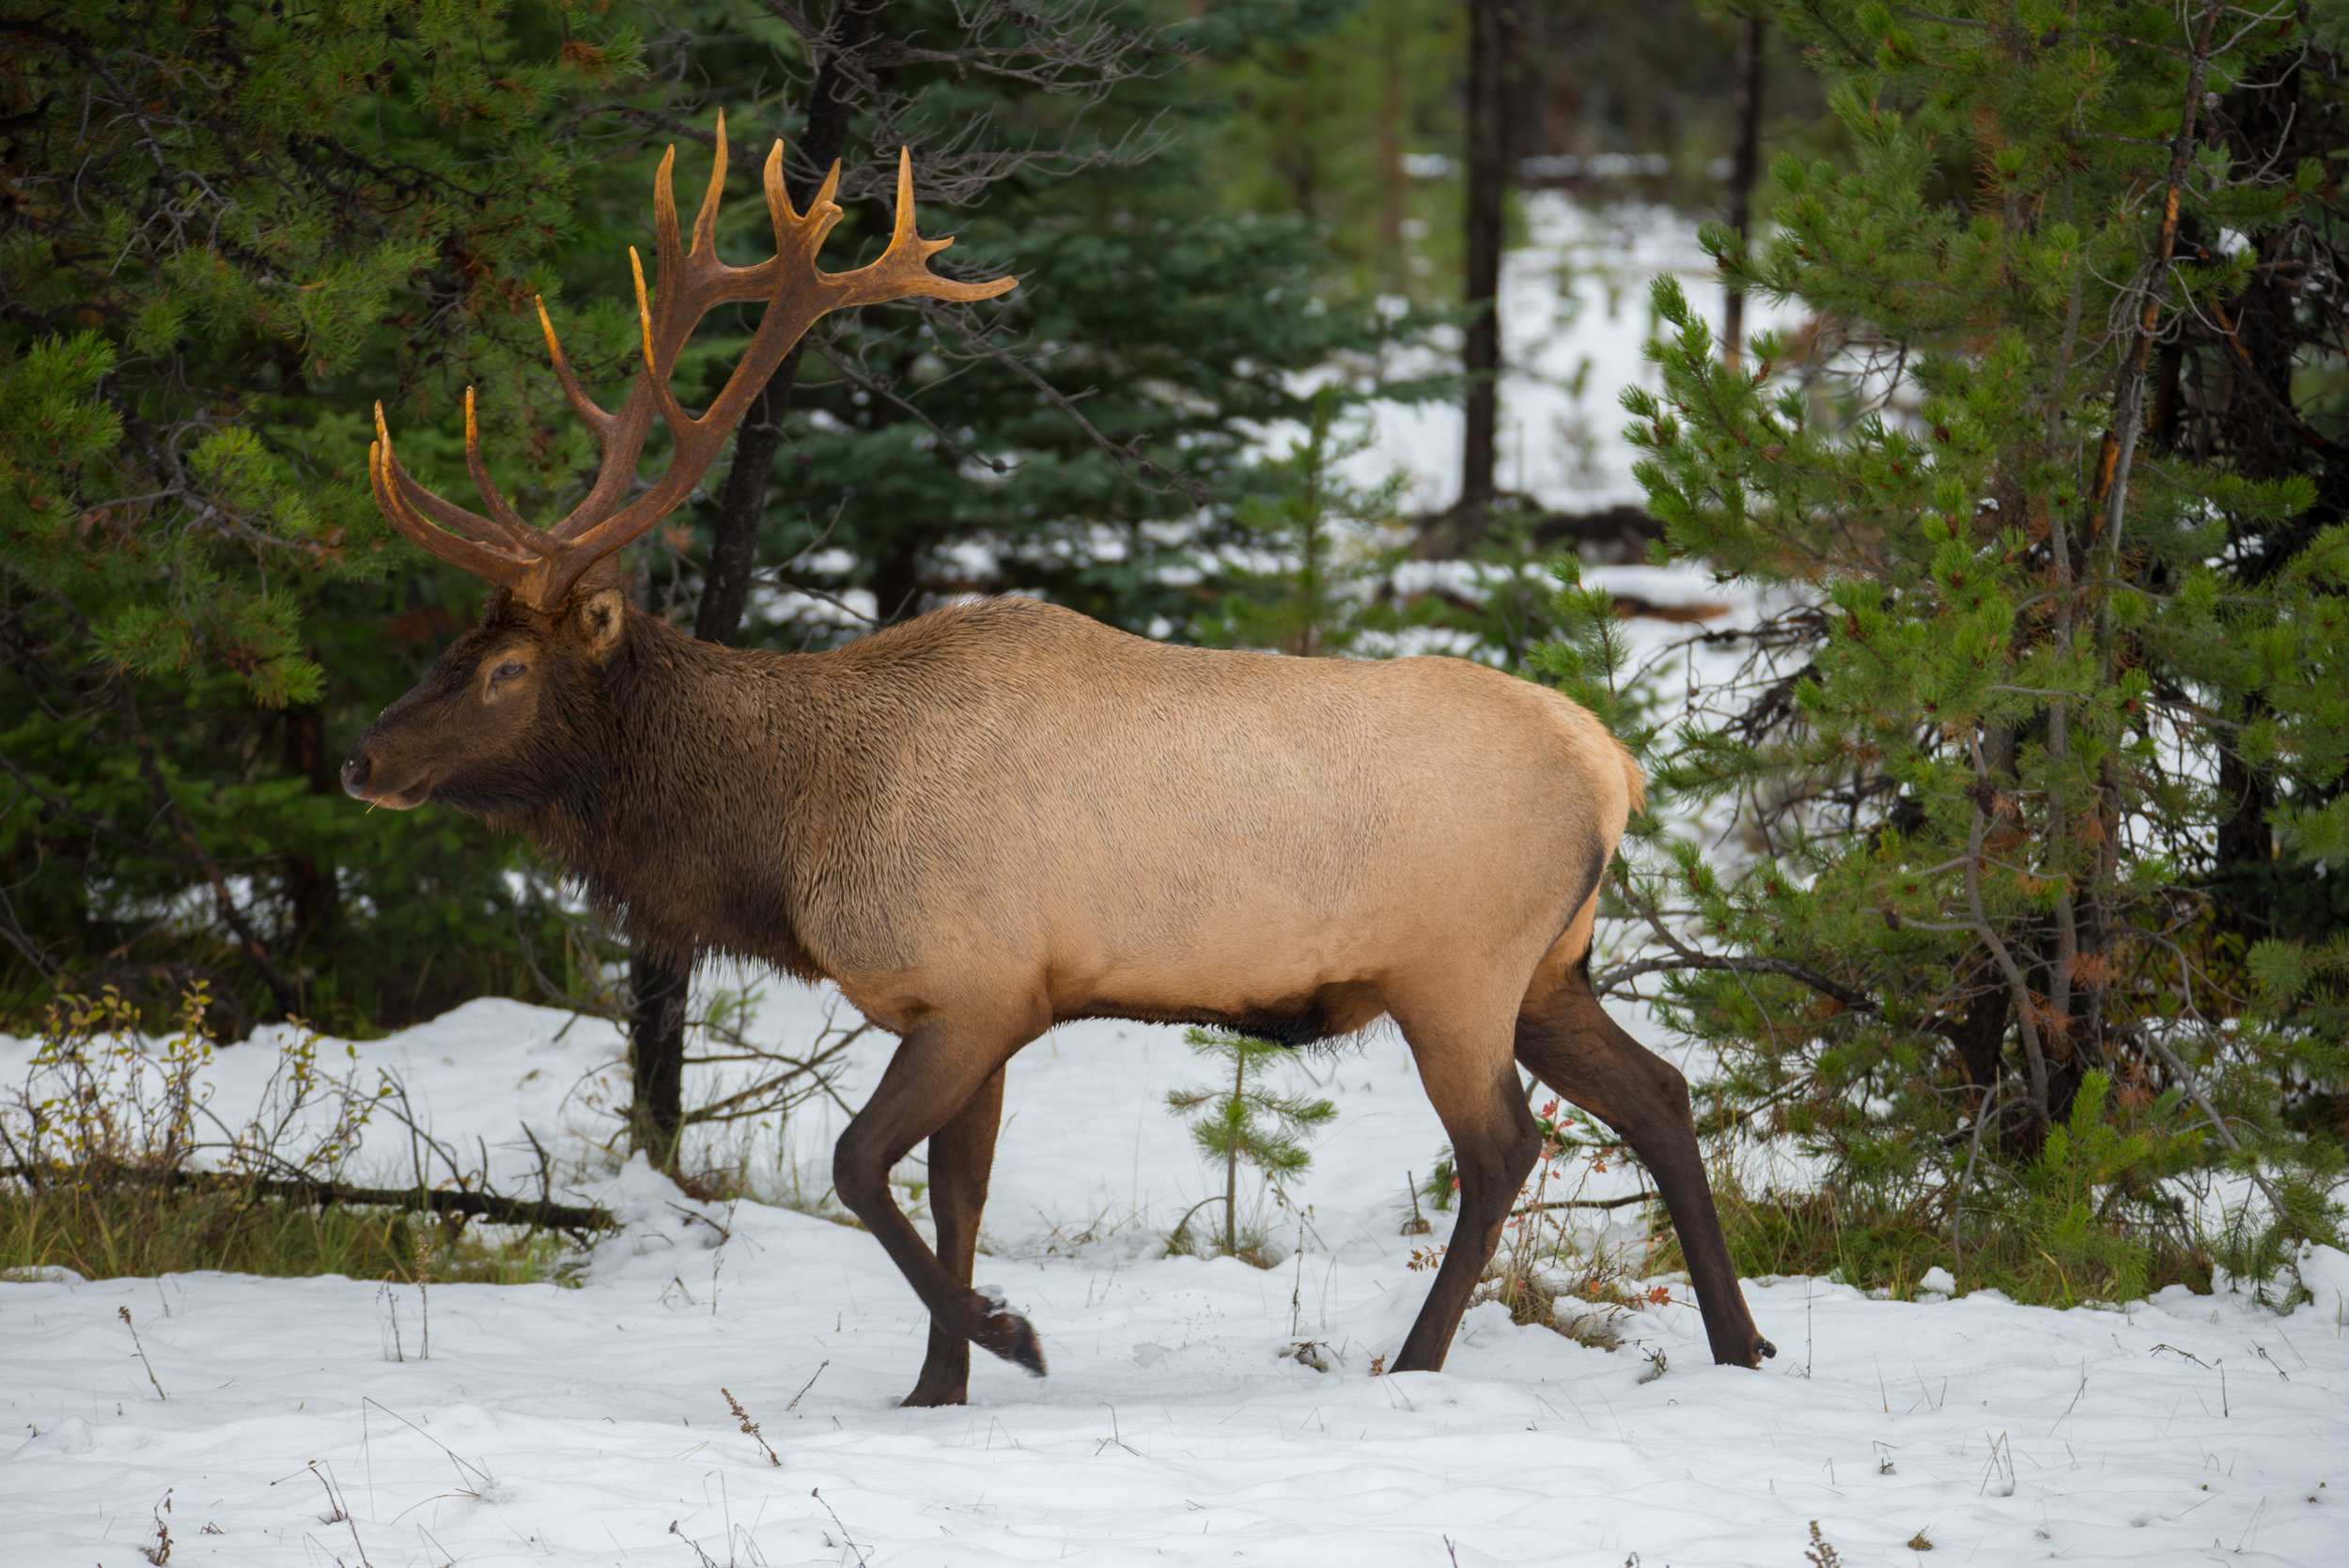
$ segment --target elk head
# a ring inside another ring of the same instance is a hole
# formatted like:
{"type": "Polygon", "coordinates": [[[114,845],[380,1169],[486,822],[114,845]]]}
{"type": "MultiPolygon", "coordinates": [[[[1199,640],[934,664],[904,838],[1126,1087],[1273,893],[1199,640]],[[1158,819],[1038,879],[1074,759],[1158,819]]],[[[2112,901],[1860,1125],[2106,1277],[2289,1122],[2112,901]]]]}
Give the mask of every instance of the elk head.
{"type": "Polygon", "coordinates": [[[573,411],[596,434],[602,457],[594,481],[577,507],[546,530],[528,524],[499,492],[482,458],[471,387],[466,392],[466,461],[488,515],[459,507],[424,489],[398,463],[379,402],[369,460],[373,493],[388,522],[413,544],[497,585],[482,623],[444,651],[425,681],[380,715],[342,768],[343,785],[353,797],[403,810],[438,798],[477,815],[517,816],[561,786],[559,757],[592,753],[610,715],[595,700],[606,670],[626,653],[636,612],[620,590],[622,551],[658,524],[692,493],[766,381],[811,325],[829,311],[920,296],[969,302],[1005,293],[1017,279],[964,284],[932,274],[926,261],[953,242],[916,235],[910,153],[901,148],[893,234],[881,257],[859,271],[827,274],[816,265],[820,243],[838,221],[836,161],[802,216],[785,191],[782,143],[770,149],[763,177],[777,254],[754,267],[731,267],[715,256],[714,230],[728,156],[723,116],[719,120],[712,173],[687,249],[682,249],[671,182],[674,148],[662,160],[655,185],[657,287],[648,294],[638,255],[630,248],[644,358],[622,409],[608,413],[587,396],[568,365],[541,300],[537,309],[554,371],[573,411]],[[724,303],[765,302],[764,317],[723,391],[698,418],[678,405],[669,387],[677,358],[704,315],[724,303]],[[671,433],[674,458],[661,477],[633,498],[639,457],[657,413],[671,433]]]}

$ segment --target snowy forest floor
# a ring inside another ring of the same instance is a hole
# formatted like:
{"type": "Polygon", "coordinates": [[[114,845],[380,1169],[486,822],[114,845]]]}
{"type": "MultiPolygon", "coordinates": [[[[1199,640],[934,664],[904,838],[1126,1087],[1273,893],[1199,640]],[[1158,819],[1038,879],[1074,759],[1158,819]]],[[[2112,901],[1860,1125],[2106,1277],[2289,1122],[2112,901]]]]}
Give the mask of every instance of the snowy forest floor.
{"type": "MultiPolygon", "coordinates": [[[[502,1184],[526,1191],[525,1120],[628,1224],[587,1260],[576,1284],[431,1286],[428,1358],[419,1291],[370,1281],[226,1277],[0,1283],[0,1515],[8,1564],[136,1567],[168,1526],[172,1564],[941,1564],[1182,1561],[1441,1565],[1803,1564],[1813,1519],[1840,1562],[2349,1562],[2349,1256],[2320,1251],[2305,1265],[2320,1299],[2280,1316],[2242,1296],[2169,1293],[2115,1310],[2046,1311],[1981,1293],[1938,1302],[1882,1301],[1817,1279],[1747,1282],[1748,1299],[1781,1355],[1758,1373],[1711,1366],[1684,1282],[1606,1350],[1474,1308],[1441,1374],[1373,1375],[1401,1342],[1429,1279],[1408,1263],[1432,1237],[1402,1235],[1407,1170],[1423,1174],[1441,1137],[1393,1032],[1290,1068],[1340,1107],[1296,1193],[1306,1244],[1272,1268],[1161,1254],[1163,1229],[1216,1188],[1161,1096],[1209,1076],[1172,1031],[1096,1022],[1061,1029],[1016,1060],[980,1273],[1037,1324],[1052,1369],[1042,1381],[980,1356],[967,1409],[898,1409],[923,1358],[926,1319],[871,1236],[782,1205],[698,1203],[639,1164],[598,1176],[583,1151],[618,1044],[610,1027],[514,1003],[484,1001],[357,1051],[361,1070],[397,1070],[439,1137],[486,1151],[502,1184]],[[723,1389],[757,1421],[779,1464],[737,1425],[723,1389]]],[[[839,1117],[803,1113],[764,1155],[771,1182],[813,1169],[839,1117]]],[[[273,1054],[265,1033],[214,1062],[219,1106],[254,1092],[273,1054]]],[[[815,995],[776,987],[759,1027],[801,1038],[817,1027],[815,995]]],[[[376,1127],[357,1169],[398,1179],[406,1135],[376,1127]]],[[[844,1094],[858,1104],[888,1047],[861,1042],[844,1094]]],[[[0,1042],[0,1075],[21,1078],[30,1043],[0,1042]]],[[[1633,1189],[1620,1169],[1591,1181],[1591,1195],[1633,1189]]]]}

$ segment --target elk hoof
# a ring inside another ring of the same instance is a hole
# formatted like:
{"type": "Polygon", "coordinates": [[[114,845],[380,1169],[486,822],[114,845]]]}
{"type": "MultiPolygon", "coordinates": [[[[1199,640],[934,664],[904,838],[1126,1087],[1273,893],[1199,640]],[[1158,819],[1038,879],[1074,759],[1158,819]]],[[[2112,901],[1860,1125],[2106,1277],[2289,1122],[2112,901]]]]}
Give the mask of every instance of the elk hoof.
{"type": "Polygon", "coordinates": [[[967,1404],[967,1384],[932,1389],[925,1379],[901,1403],[901,1407],[916,1408],[955,1406],[967,1404]]]}
{"type": "Polygon", "coordinates": [[[1014,1362],[1034,1376],[1046,1375],[1046,1363],[1034,1327],[1025,1318],[1006,1311],[997,1311],[982,1319],[979,1332],[972,1336],[974,1343],[997,1357],[1014,1362]]]}
{"type": "Polygon", "coordinates": [[[1006,1296],[994,1285],[980,1285],[974,1292],[980,1311],[979,1327],[970,1337],[974,1344],[1019,1366],[1034,1376],[1046,1375],[1046,1366],[1037,1337],[1031,1324],[1023,1317],[1010,1311],[1006,1296]]]}
{"type": "Polygon", "coordinates": [[[978,1343],[994,1354],[1012,1361],[1034,1376],[1046,1375],[1046,1364],[1034,1329],[1025,1318],[1005,1312],[988,1318],[988,1336],[978,1343]]]}
{"type": "Polygon", "coordinates": [[[1765,1359],[1773,1358],[1778,1355],[1777,1347],[1766,1338],[1758,1338],[1756,1345],[1758,1358],[1765,1359]]]}

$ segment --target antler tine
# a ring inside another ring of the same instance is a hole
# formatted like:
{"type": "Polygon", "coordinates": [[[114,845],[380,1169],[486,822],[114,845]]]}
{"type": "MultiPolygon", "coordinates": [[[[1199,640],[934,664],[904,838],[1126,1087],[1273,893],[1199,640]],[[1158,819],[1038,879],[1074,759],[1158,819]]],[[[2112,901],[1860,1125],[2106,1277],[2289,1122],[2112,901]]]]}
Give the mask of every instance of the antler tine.
{"type": "Polygon", "coordinates": [[[944,250],[953,242],[951,239],[931,242],[921,241],[915,232],[915,204],[909,147],[902,144],[893,211],[893,231],[888,250],[893,251],[909,241],[925,247],[925,256],[944,250]]]}
{"type": "Polygon", "coordinates": [[[854,303],[879,303],[911,297],[928,297],[965,303],[999,296],[1018,285],[1016,278],[1001,278],[972,285],[944,278],[928,272],[927,259],[954,244],[952,237],[934,241],[922,241],[916,230],[910,148],[901,146],[895,207],[891,241],[880,258],[863,269],[830,279],[848,295],[827,308],[854,303]]]}
{"type": "MultiPolygon", "coordinates": [[[[676,398],[670,385],[676,360],[701,317],[716,300],[697,303],[691,298],[684,259],[676,256],[673,210],[669,237],[661,244],[668,256],[662,262],[660,332],[656,332],[640,261],[633,246],[630,253],[639,317],[644,365],[630,396],[630,410],[636,410],[640,396],[646,396],[669,429],[681,456],[692,421],[676,398]]],[[[640,416],[629,425],[634,439],[629,454],[631,470],[649,425],[640,416]]],[[[600,517],[583,512],[592,522],[600,517]]]]}
{"type": "Polygon", "coordinates": [[[527,563],[474,540],[431,525],[410,506],[397,482],[401,476],[387,439],[381,438],[369,446],[370,484],[380,510],[394,529],[412,543],[449,563],[500,585],[511,586],[527,563]]]}
{"type": "Polygon", "coordinates": [[[600,436],[610,428],[614,416],[608,414],[589,397],[570,368],[541,297],[534,295],[552,365],[568,401],[580,418],[600,436]]]}
{"type": "Polygon", "coordinates": [[[383,449],[383,465],[393,490],[411,513],[420,514],[465,538],[487,546],[502,538],[502,532],[494,522],[452,503],[421,487],[397,459],[379,401],[376,407],[377,440],[383,449]]]}
{"type": "Polygon", "coordinates": [[[468,386],[465,392],[465,450],[469,473],[490,510],[490,520],[502,542],[527,550],[537,548],[538,531],[529,525],[505,499],[490,474],[481,453],[474,407],[474,388],[468,386]]]}
{"type": "Polygon", "coordinates": [[[703,315],[729,298],[759,298],[765,288],[741,287],[740,278],[757,269],[735,269],[720,261],[715,255],[715,223],[729,159],[723,112],[718,118],[709,179],[693,227],[691,251],[681,253],[673,188],[674,146],[665,152],[656,180],[655,206],[659,294],[648,302],[640,262],[632,248],[630,254],[645,358],[645,384],[652,390],[655,408],[683,451],[692,421],[669,388],[675,365],[703,315]]]}
{"type": "Polygon", "coordinates": [[[772,143],[762,170],[762,186],[769,209],[778,256],[783,254],[788,246],[791,235],[801,223],[801,216],[790,200],[784,177],[785,145],[779,136],[772,143]]]}
{"type": "Polygon", "coordinates": [[[728,149],[723,111],[717,114],[712,170],[693,228],[691,251],[697,255],[714,255],[716,220],[720,205],[728,162],[728,149]]]}
{"type": "Polygon", "coordinates": [[[829,167],[810,205],[810,217],[812,221],[820,217],[821,226],[817,233],[817,243],[842,215],[835,199],[841,177],[842,162],[836,157],[829,167]]]}
{"type": "Polygon", "coordinates": [[[675,147],[665,152],[656,182],[656,252],[658,289],[648,307],[639,272],[639,307],[646,330],[647,362],[655,378],[663,382],[698,322],[711,308],[729,300],[762,298],[770,286],[757,268],[735,269],[719,260],[715,253],[715,226],[730,156],[723,115],[719,116],[709,179],[693,226],[691,248],[681,253],[672,183],[675,147]]]}
{"type": "Polygon", "coordinates": [[[811,268],[825,238],[844,214],[832,199],[840,176],[840,162],[835,159],[802,215],[790,200],[785,178],[785,147],[779,138],[772,145],[763,173],[764,189],[775,238],[776,256],[770,264],[780,270],[795,265],[811,268]]]}
{"type": "MultiPolygon", "coordinates": [[[[673,190],[674,146],[665,151],[655,182],[656,253],[661,288],[665,294],[678,276],[678,264],[682,257],[673,190]]],[[[693,227],[690,254],[706,255],[714,252],[714,227],[728,163],[728,147],[723,111],[717,116],[711,174],[693,227]]]]}
{"type": "Polygon", "coordinates": [[[656,254],[664,292],[670,285],[674,265],[679,255],[677,224],[673,191],[673,174],[676,149],[673,144],[665,151],[656,172],[654,201],[656,254]]]}

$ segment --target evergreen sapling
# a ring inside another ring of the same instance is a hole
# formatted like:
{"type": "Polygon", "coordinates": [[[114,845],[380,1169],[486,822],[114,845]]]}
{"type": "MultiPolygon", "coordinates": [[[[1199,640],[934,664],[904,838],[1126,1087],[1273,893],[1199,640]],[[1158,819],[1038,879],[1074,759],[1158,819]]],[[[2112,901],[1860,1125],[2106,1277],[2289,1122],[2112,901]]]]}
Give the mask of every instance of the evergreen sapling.
{"type": "MultiPolygon", "coordinates": [[[[1330,1099],[1276,1094],[1258,1080],[1275,1060],[1291,1055],[1291,1048],[1225,1030],[1191,1028],[1185,1036],[1196,1054],[1226,1065],[1231,1075],[1227,1088],[1171,1091],[1166,1097],[1170,1112],[1192,1118],[1190,1130],[1202,1155],[1223,1165],[1225,1177],[1223,1252],[1237,1255],[1237,1199],[1239,1171],[1243,1163],[1258,1171],[1268,1181],[1298,1175],[1310,1167],[1311,1156],[1300,1137],[1330,1123],[1337,1112],[1330,1099]]],[[[1188,1231],[1189,1215],[1176,1231],[1177,1242],[1188,1231]]]]}
{"type": "Polygon", "coordinates": [[[1340,387],[1325,384],[1307,403],[1307,431],[1283,457],[1265,465],[1262,489],[1240,502],[1235,518],[1245,546],[1226,557],[1221,575],[1230,587],[1212,611],[1193,620],[1195,640],[1209,645],[1267,648],[1306,658],[1364,651],[1367,638],[1398,629],[1405,622],[1385,589],[1408,550],[1379,537],[1397,514],[1404,481],[1400,474],[1369,490],[1347,482],[1339,466],[1368,448],[1368,435],[1337,427],[1344,402],[1340,387]]]}

